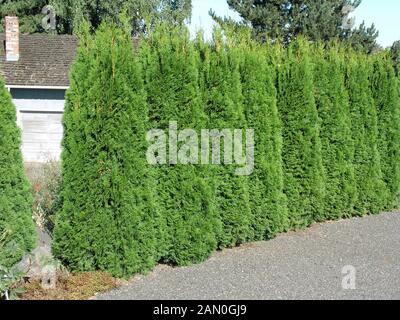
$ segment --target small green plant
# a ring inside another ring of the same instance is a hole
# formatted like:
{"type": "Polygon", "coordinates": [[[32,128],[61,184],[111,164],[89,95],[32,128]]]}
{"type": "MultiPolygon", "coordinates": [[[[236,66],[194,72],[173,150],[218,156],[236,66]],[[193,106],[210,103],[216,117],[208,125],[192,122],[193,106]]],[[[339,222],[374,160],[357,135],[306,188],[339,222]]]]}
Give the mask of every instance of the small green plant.
{"type": "Polygon", "coordinates": [[[55,214],[59,208],[60,202],[61,170],[59,162],[50,160],[39,167],[33,167],[27,168],[28,176],[32,186],[31,190],[33,198],[33,218],[37,226],[43,230],[52,233],[54,225],[55,214]]]}
{"type": "Polygon", "coordinates": [[[24,273],[15,268],[8,268],[0,266],[0,300],[17,300],[20,294],[24,293],[22,286],[24,273]]]}
{"type": "MultiPolygon", "coordinates": [[[[0,266],[0,300],[13,300],[18,299],[19,294],[24,293],[20,286],[22,282],[23,274],[14,268],[10,269],[2,266],[0,266]]],[[[5,245],[7,240],[10,236],[10,232],[3,232],[0,236],[0,252],[5,245]]]]}

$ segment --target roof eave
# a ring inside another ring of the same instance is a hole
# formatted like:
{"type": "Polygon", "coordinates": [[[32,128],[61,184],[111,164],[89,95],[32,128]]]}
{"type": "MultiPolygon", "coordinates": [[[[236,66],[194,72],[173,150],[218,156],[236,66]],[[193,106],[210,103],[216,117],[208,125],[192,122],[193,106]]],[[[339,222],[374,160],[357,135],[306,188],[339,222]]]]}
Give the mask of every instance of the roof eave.
{"type": "Polygon", "coordinates": [[[45,86],[27,85],[10,85],[6,84],[6,88],[13,89],[28,89],[47,90],[68,90],[69,88],[69,86],[45,86]]]}

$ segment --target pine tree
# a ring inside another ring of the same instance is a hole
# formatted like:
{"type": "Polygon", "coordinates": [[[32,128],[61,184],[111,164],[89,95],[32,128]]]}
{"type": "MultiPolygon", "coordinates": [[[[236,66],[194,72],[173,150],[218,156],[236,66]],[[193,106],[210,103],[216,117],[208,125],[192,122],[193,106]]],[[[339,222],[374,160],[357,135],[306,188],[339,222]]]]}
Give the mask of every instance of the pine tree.
{"type": "Polygon", "coordinates": [[[322,155],[326,178],[326,189],[324,215],[325,219],[338,219],[351,216],[356,198],[356,189],[353,162],[354,154],[354,144],[352,136],[348,94],[345,85],[345,71],[344,56],[339,47],[335,46],[330,49],[324,46],[317,48],[315,55],[315,65],[314,76],[316,102],[319,116],[321,120],[321,129],[320,134],[322,146],[322,155]]]}
{"type": "Polygon", "coordinates": [[[385,52],[374,57],[374,68],[372,80],[372,86],[378,117],[378,147],[380,154],[383,179],[387,186],[390,194],[387,206],[384,208],[389,210],[400,207],[400,98],[398,92],[397,81],[390,56],[385,52]]]}
{"type": "Polygon", "coordinates": [[[12,102],[11,97],[5,86],[4,81],[0,78],[0,247],[0,266],[6,267],[10,267],[19,261],[25,253],[29,252],[34,247],[36,238],[36,233],[32,217],[32,201],[28,183],[24,171],[22,156],[20,149],[21,138],[16,119],[16,109],[12,102]]]}
{"type": "MultiPolygon", "coordinates": [[[[0,17],[2,18],[8,15],[14,15],[19,17],[20,29],[20,33],[27,33],[44,32],[42,25],[42,19],[44,18],[44,14],[42,14],[42,8],[48,4],[48,1],[44,0],[0,0],[0,17]]],[[[4,32],[4,23],[3,18],[0,24],[0,32],[4,32]]]]}
{"type": "Polygon", "coordinates": [[[263,41],[271,40],[275,42],[278,39],[282,40],[286,45],[298,37],[305,37],[311,41],[328,41],[336,39],[349,43],[356,49],[368,53],[374,52],[379,47],[376,41],[379,34],[374,25],[367,27],[364,22],[358,28],[352,28],[352,21],[349,17],[349,13],[361,4],[362,0],[305,0],[301,1],[297,0],[227,0],[229,7],[240,15],[243,21],[237,22],[230,18],[224,18],[218,17],[212,10],[210,13],[214,20],[225,27],[240,26],[251,26],[256,39],[263,41]]]}
{"type": "Polygon", "coordinates": [[[136,35],[148,31],[154,22],[164,21],[172,25],[181,25],[191,17],[192,7],[191,0],[89,0],[50,0],[49,4],[55,7],[58,17],[57,32],[73,34],[76,28],[82,20],[88,22],[95,31],[103,22],[111,21],[119,25],[123,24],[120,18],[120,14],[125,11],[130,18],[132,33],[136,35]]]}
{"type": "Polygon", "coordinates": [[[146,130],[147,108],[140,65],[137,56],[134,55],[129,31],[122,31],[111,25],[102,25],[93,39],[86,35],[87,40],[83,40],[72,73],[71,86],[68,92],[64,121],[65,131],[63,142],[63,166],[62,209],[58,216],[55,228],[54,253],[70,269],[78,271],[105,270],[116,276],[130,276],[135,273],[146,271],[154,266],[158,257],[157,252],[155,212],[152,199],[152,187],[149,178],[149,167],[146,162],[146,130]]]}
{"type": "Polygon", "coordinates": [[[247,126],[255,131],[255,171],[249,178],[249,196],[252,213],[252,222],[255,240],[262,240],[267,239],[286,229],[287,222],[286,199],[283,193],[282,140],[282,127],[277,108],[277,94],[275,86],[275,65],[269,65],[266,58],[267,52],[260,46],[250,40],[246,43],[242,43],[240,47],[243,57],[241,72],[244,106],[247,122],[247,126]]]}
{"type": "Polygon", "coordinates": [[[355,204],[356,211],[361,215],[373,213],[377,213],[384,208],[387,200],[387,190],[382,179],[381,161],[378,149],[378,126],[377,111],[375,107],[369,80],[372,71],[370,59],[363,55],[349,53],[347,59],[347,88],[350,99],[350,107],[352,126],[351,130],[355,145],[354,165],[357,188],[358,198],[355,204]]]}
{"type": "MultiPolygon", "coordinates": [[[[206,128],[206,120],[203,108],[199,86],[198,69],[198,57],[193,44],[190,40],[188,30],[180,27],[170,28],[163,23],[143,41],[142,46],[144,66],[146,73],[146,86],[150,111],[150,121],[151,129],[169,131],[170,126],[176,123],[178,130],[189,129],[194,130],[199,137],[201,129],[206,128]]],[[[161,163],[157,168],[157,202],[164,218],[165,229],[164,260],[179,265],[186,265],[202,261],[207,258],[217,247],[215,233],[218,223],[215,213],[212,190],[209,178],[207,166],[201,166],[191,161],[187,164],[182,164],[176,159],[172,148],[168,148],[167,163],[161,163]]],[[[181,151],[182,141],[176,151],[181,151]]]]}
{"type": "MultiPolygon", "coordinates": [[[[206,91],[205,98],[206,111],[208,118],[208,128],[222,131],[224,129],[241,129],[246,128],[246,121],[243,106],[243,100],[240,75],[240,55],[230,47],[224,44],[220,30],[215,30],[213,46],[203,53],[204,58],[203,73],[206,91]]],[[[248,189],[248,177],[237,176],[233,165],[225,165],[224,152],[227,147],[221,138],[221,165],[215,167],[213,171],[215,186],[215,200],[219,217],[222,223],[222,229],[218,236],[218,243],[220,248],[231,247],[245,242],[254,238],[251,226],[251,213],[248,189]]]]}
{"type": "Polygon", "coordinates": [[[279,93],[279,111],[283,121],[283,149],[282,156],[284,163],[284,179],[285,193],[288,199],[288,210],[290,218],[290,224],[292,228],[300,228],[308,226],[314,221],[323,220],[324,186],[324,172],[322,162],[320,134],[320,120],[317,113],[313,89],[313,73],[309,45],[301,39],[290,45],[284,65],[280,67],[278,83],[279,93]]]}
{"type": "MultiPolygon", "coordinates": [[[[85,0],[0,0],[0,16],[3,17],[7,15],[16,15],[20,18],[21,32],[26,33],[51,32],[42,28],[42,21],[45,17],[41,10],[48,4],[54,8],[57,17],[56,32],[60,34],[72,34],[78,31],[79,25],[82,21],[88,22],[95,31],[103,22],[112,21],[121,25],[120,15],[125,9],[131,20],[132,33],[137,34],[145,31],[150,26],[146,26],[145,20],[154,21],[165,21],[171,24],[176,24],[181,25],[191,18],[192,8],[191,0],[85,0]]],[[[3,32],[3,23],[0,23],[0,32],[3,32]]]]}

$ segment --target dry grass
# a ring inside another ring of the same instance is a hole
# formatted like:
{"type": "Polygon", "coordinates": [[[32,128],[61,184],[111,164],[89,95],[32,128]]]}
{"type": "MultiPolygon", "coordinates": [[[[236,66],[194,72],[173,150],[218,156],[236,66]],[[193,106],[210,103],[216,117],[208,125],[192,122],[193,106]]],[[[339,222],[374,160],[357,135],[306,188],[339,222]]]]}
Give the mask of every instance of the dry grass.
{"type": "Polygon", "coordinates": [[[25,284],[24,287],[25,292],[21,296],[21,300],[87,300],[100,293],[113,289],[117,287],[117,280],[104,272],[86,272],[63,277],[59,279],[56,290],[43,290],[41,287],[39,282],[34,282],[25,284]]]}

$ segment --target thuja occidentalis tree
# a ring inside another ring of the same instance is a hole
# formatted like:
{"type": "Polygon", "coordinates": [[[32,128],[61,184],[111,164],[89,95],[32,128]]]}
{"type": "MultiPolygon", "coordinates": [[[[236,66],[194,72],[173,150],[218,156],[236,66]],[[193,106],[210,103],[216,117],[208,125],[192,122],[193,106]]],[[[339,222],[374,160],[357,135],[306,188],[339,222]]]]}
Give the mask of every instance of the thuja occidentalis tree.
{"type": "Polygon", "coordinates": [[[400,98],[398,90],[398,84],[397,80],[390,56],[386,52],[374,56],[374,66],[372,80],[372,87],[378,118],[378,149],[380,154],[383,179],[387,186],[389,193],[388,202],[384,208],[388,210],[400,207],[400,98]]]}
{"type": "Polygon", "coordinates": [[[381,160],[378,148],[378,124],[377,111],[375,107],[369,80],[372,73],[372,67],[370,58],[360,54],[349,52],[347,56],[347,79],[346,84],[350,99],[351,129],[353,138],[355,142],[354,167],[358,196],[355,205],[356,212],[361,215],[373,213],[377,213],[384,208],[387,201],[388,193],[382,177],[381,164],[381,160]]]}
{"type": "Polygon", "coordinates": [[[290,227],[295,228],[303,228],[315,221],[323,220],[324,194],[324,174],[322,160],[320,133],[320,120],[318,116],[314,95],[312,61],[309,45],[304,39],[298,39],[288,47],[288,54],[283,64],[279,67],[278,84],[279,110],[283,123],[283,149],[282,156],[284,164],[284,190],[288,200],[288,210],[290,218],[290,227]]]}
{"type": "Polygon", "coordinates": [[[104,270],[116,276],[128,276],[151,269],[158,260],[157,244],[157,229],[149,170],[145,155],[146,151],[147,107],[139,59],[133,52],[129,28],[119,29],[112,25],[103,25],[93,37],[87,34],[83,37],[71,77],[71,86],[68,92],[64,121],[65,133],[63,141],[63,165],[62,208],[56,223],[55,230],[54,253],[70,269],[79,271],[104,270]]]}
{"type": "Polygon", "coordinates": [[[7,267],[11,267],[21,259],[25,253],[29,252],[35,246],[36,236],[36,232],[32,216],[32,201],[29,184],[25,175],[21,150],[20,151],[21,138],[21,134],[17,125],[16,108],[12,102],[11,95],[5,87],[4,81],[0,77],[0,266],[7,267]]]}
{"type": "MultiPolygon", "coordinates": [[[[209,128],[226,129],[241,129],[246,128],[246,121],[243,106],[243,100],[240,75],[240,53],[224,41],[220,30],[215,29],[213,43],[204,50],[202,54],[204,58],[202,69],[202,73],[205,89],[204,102],[207,115],[209,128]]],[[[222,229],[218,236],[218,244],[220,248],[229,247],[243,243],[254,238],[252,227],[248,188],[249,177],[238,176],[230,164],[230,159],[224,159],[231,152],[224,152],[229,148],[228,143],[232,149],[233,140],[222,136],[219,142],[222,156],[221,160],[222,165],[215,167],[213,171],[216,209],[222,224],[222,229]]]]}
{"type": "MultiPolygon", "coordinates": [[[[198,166],[199,153],[188,151],[187,155],[188,163],[183,164],[178,159],[182,150],[174,147],[172,142],[167,150],[159,150],[163,156],[156,166],[157,194],[158,207],[164,218],[163,225],[165,237],[163,260],[174,264],[185,265],[202,261],[208,257],[217,247],[216,234],[219,224],[215,211],[212,188],[208,166],[198,166]]],[[[198,139],[192,135],[185,137],[175,135],[178,129],[190,129],[199,136],[201,129],[206,129],[207,122],[202,103],[202,97],[199,86],[198,61],[198,54],[186,28],[178,27],[172,29],[163,23],[154,30],[141,44],[145,72],[145,79],[150,115],[150,129],[167,130],[174,133],[167,137],[162,135],[156,138],[161,140],[165,146],[167,140],[173,142],[177,141],[179,146],[191,139],[198,139]]]]}
{"type": "Polygon", "coordinates": [[[286,200],[283,190],[282,133],[282,127],[277,108],[277,94],[275,86],[275,66],[265,58],[270,55],[271,47],[259,45],[250,39],[249,35],[245,34],[237,46],[242,57],[241,76],[244,106],[248,127],[255,130],[255,171],[249,178],[249,199],[252,212],[252,224],[255,240],[261,240],[268,239],[285,230],[287,223],[287,215],[286,200]]]}
{"type": "Polygon", "coordinates": [[[320,133],[322,148],[322,156],[326,179],[326,189],[324,211],[324,217],[327,219],[338,219],[351,216],[354,212],[354,204],[356,200],[357,192],[355,182],[353,162],[354,156],[354,143],[352,136],[349,102],[349,98],[345,84],[346,73],[345,64],[345,57],[343,52],[338,45],[333,44],[329,47],[322,45],[315,49],[315,67],[314,71],[315,95],[318,112],[321,122],[321,128],[320,133]]]}

